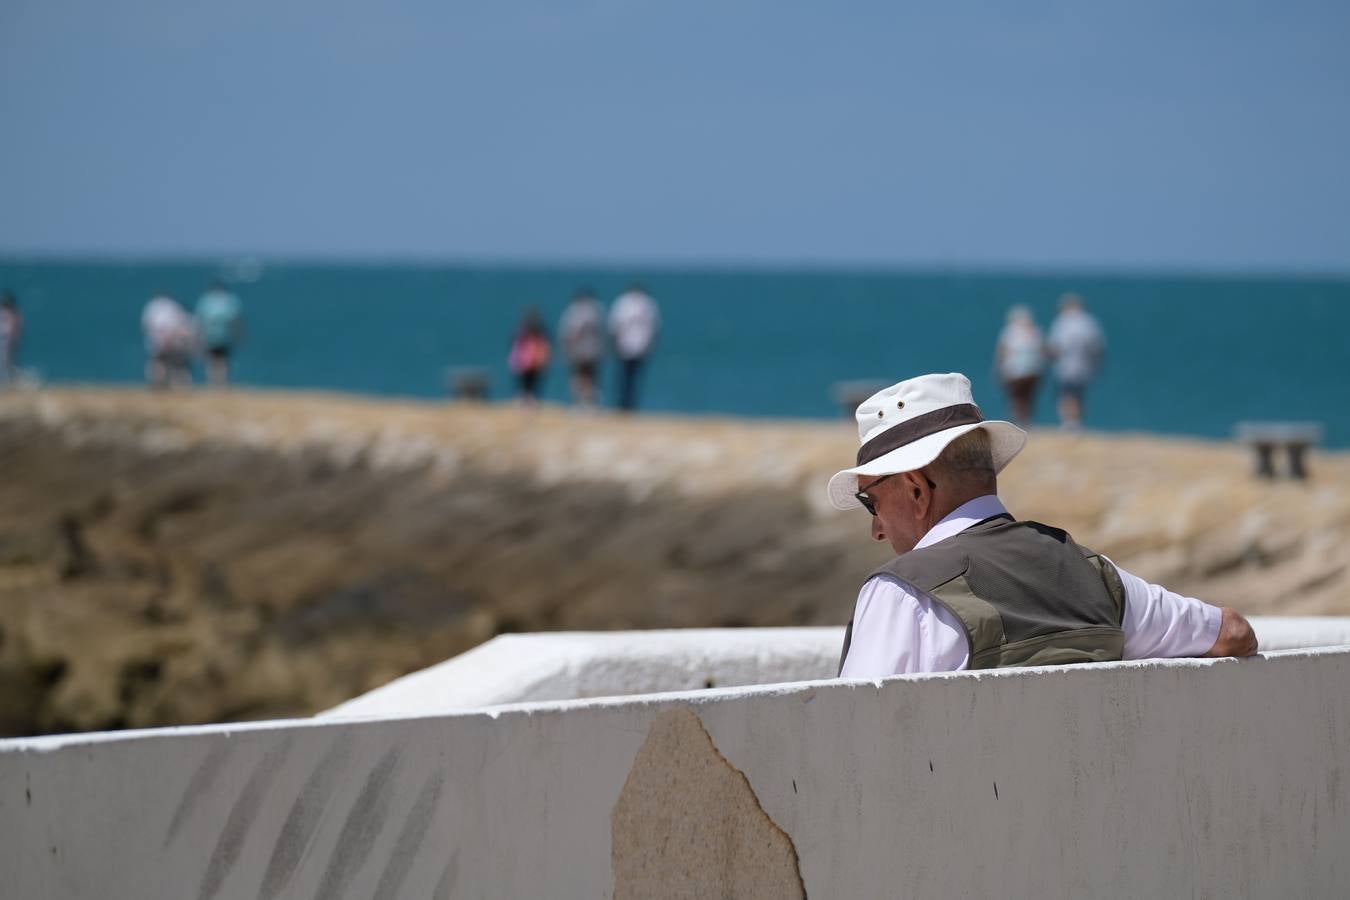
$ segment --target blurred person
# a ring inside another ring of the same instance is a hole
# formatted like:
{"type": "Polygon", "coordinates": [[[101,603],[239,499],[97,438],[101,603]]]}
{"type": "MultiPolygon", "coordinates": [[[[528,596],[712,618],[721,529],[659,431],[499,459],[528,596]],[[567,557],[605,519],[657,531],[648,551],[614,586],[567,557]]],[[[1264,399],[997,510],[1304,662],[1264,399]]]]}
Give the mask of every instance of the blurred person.
{"type": "Polygon", "coordinates": [[[192,318],[178,302],[166,293],[160,293],[151,299],[144,308],[141,321],[147,355],[146,378],[151,387],[158,388],[186,386],[192,384],[191,363],[196,347],[196,333],[192,318]]]}
{"type": "Polygon", "coordinates": [[[551,343],[546,329],[538,312],[531,307],[524,314],[510,348],[508,363],[512,373],[516,375],[522,401],[528,405],[536,403],[541,392],[543,376],[550,361],[551,353],[551,343]]]}
{"type": "Polygon", "coordinates": [[[1000,334],[996,345],[995,364],[1013,413],[1013,419],[1021,426],[1029,425],[1034,415],[1034,401],[1045,359],[1044,338],[1027,306],[1019,304],[1009,309],[1005,326],[1000,334]]]}
{"type": "Polygon", "coordinates": [[[984,420],[964,375],[951,373],[920,376],[881,390],[856,408],[860,445],[855,467],[836,473],[828,482],[829,501],[838,509],[863,508],[871,515],[871,538],[888,542],[896,557],[873,572],[863,584],[845,635],[839,670],[842,677],[873,678],[910,673],[1148,658],[1252,655],[1258,641],[1246,619],[1232,609],[1216,607],[1148,583],[1076,543],[1063,529],[1013,518],[998,496],[997,476],[1022,449],[1028,435],[1010,422],[984,420]]]}
{"type": "Polygon", "coordinates": [[[212,386],[223,387],[228,385],[230,377],[230,361],[232,353],[242,334],[242,305],[238,297],[227,289],[223,281],[217,279],[199,299],[195,311],[197,330],[206,354],[207,380],[212,386]]]}
{"type": "Polygon", "coordinates": [[[633,283],[617,298],[610,312],[609,327],[620,369],[619,409],[632,412],[637,406],[637,388],[640,372],[653,346],[660,327],[660,319],[657,305],[641,284],[633,283]]]}
{"type": "Polygon", "coordinates": [[[1062,427],[1073,431],[1081,427],[1086,387],[1098,372],[1105,350],[1105,337],[1096,319],[1086,312],[1082,298],[1074,293],[1066,293],[1060,299],[1060,312],[1052,324],[1048,339],[1049,356],[1055,361],[1055,373],[1058,386],[1058,411],[1062,427]]]}
{"type": "Polygon", "coordinates": [[[19,377],[19,350],[24,328],[23,318],[18,306],[17,297],[10,291],[6,289],[0,297],[0,381],[6,384],[18,383],[19,377]]]}
{"type": "Polygon", "coordinates": [[[576,293],[564,311],[559,326],[559,337],[571,368],[570,390],[574,402],[583,408],[596,406],[598,369],[604,349],[604,332],[603,309],[590,289],[582,289],[576,293]]]}

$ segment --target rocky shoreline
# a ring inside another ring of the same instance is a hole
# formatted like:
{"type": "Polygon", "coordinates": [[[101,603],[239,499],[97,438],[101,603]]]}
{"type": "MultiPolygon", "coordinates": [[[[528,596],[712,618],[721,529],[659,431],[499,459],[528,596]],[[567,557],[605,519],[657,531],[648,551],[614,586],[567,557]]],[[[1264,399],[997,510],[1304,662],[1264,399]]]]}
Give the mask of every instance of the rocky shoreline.
{"type": "MultiPolygon", "coordinates": [[[[506,631],[843,623],[861,577],[887,554],[867,541],[865,516],[831,511],[824,500],[823,482],[856,448],[850,424],[610,415],[276,392],[160,395],[129,389],[59,389],[0,397],[0,735],[307,715],[506,631]]],[[[1017,515],[1057,523],[1139,574],[1252,613],[1349,614],[1350,582],[1344,551],[1350,532],[1350,454],[1315,454],[1309,485],[1256,482],[1246,452],[1233,445],[1132,436],[1038,434],[1001,481],[1001,491],[1017,515]]]]}

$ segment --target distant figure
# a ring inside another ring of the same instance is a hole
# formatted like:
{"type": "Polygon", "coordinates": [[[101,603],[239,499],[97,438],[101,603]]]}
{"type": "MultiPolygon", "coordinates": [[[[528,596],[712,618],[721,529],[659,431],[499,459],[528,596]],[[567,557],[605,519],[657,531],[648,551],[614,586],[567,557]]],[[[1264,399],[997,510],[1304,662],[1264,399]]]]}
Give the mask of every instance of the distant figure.
{"type": "Polygon", "coordinates": [[[1045,359],[1044,339],[1028,307],[1019,304],[1012,307],[1007,314],[1007,322],[997,340],[995,361],[998,374],[1009,400],[1014,420],[1020,425],[1026,426],[1032,421],[1034,414],[1034,401],[1045,359]]]}
{"type": "Polygon", "coordinates": [[[23,331],[23,319],[18,307],[17,300],[12,292],[6,290],[0,297],[0,379],[5,384],[12,384],[18,382],[19,372],[19,349],[23,331]]]}
{"type": "Polygon", "coordinates": [[[1051,327],[1048,339],[1049,355],[1054,359],[1059,395],[1058,410],[1062,426],[1067,429],[1076,429],[1081,426],[1086,386],[1098,372],[1105,349],[1105,338],[1097,320],[1085,311],[1082,298],[1069,292],[1060,298],[1060,312],[1051,327]]]}
{"type": "Polygon", "coordinates": [[[192,381],[190,365],[196,346],[196,337],[192,318],[180,304],[167,294],[159,294],[149,301],[143,311],[142,324],[147,355],[146,379],[152,388],[176,387],[190,385],[192,381]]]}
{"type": "Polygon", "coordinates": [[[571,368],[570,388],[574,402],[583,408],[596,406],[598,369],[604,348],[603,308],[589,289],[582,289],[576,293],[564,312],[559,324],[559,337],[571,368]]]}
{"type": "Polygon", "coordinates": [[[537,311],[529,308],[525,313],[512,344],[508,359],[509,368],[517,377],[521,399],[527,404],[534,404],[538,399],[542,385],[543,375],[550,361],[551,345],[547,331],[537,311]]]}
{"type": "Polygon", "coordinates": [[[610,312],[609,326],[620,368],[619,409],[632,412],[637,406],[637,385],[640,371],[654,344],[660,325],[659,311],[654,301],[640,284],[633,284],[617,298],[610,312]]]}
{"type": "Polygon", "coordinates": [[[206,352],[207,378],[211,385],[219,387],[227,386],[230,378],[230,358],[233,350],[242,335],[242,307],[239,298],[228,290],[222,281],[216,280],[208,291],[201,296],[196,307],[195,314],[198,332],[206,352]]]}

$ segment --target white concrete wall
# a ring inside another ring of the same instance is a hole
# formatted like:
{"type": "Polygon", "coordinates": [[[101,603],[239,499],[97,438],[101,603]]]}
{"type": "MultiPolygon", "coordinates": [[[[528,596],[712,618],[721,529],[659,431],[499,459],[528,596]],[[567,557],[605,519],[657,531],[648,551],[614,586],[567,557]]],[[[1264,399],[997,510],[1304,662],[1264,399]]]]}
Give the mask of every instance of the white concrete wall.
{"type": "MultiPolygon", "coordinates": [[[[342,717],[412,715],[511,703],[628,695],[831,678],[837,673],[844,628],[818,627],[810,628],[706,629],[520,634],[500,636],[460,656],[396,680],[321,714],[342,717]]],[[[1309,617],[1259,618],[1251,619],[1263,650],[1279,650],[1350,644],[1350,618],[1309,617]]]]}
{"type": "Polygon", "coordinates": [[[837,672],[843,628],[682,629],[614,632],[566,632],[502,635],[445,662],[400,678],[322,714],[326,717],[409,715],[511,703],[643,694],[830,678],[837,672]]]}
{"type": "MultiPolygon", "coordinates": [[[[22,898],[607,897],[634,838],[663,816],[706,815],[708,769],[739,769],[763,814],[789,838],[808,897],[1013,897],[1343,897],[1350,864],[1350,648],[1280,652],[1248,660],[1142,662],[895,678],[880,682],[820,682],[519,706],[418,718],[305,721],[0,742],[0,892],[22,898]],[[694,712],[718,753],[687,768],[657,725],[679,708],[694,712]],[[641,746],[649,766],[670,766],[675,791],[652,811],[632,791],[654,782],[629,776],[641,746]],[[610,827],[622,791],[626,800],[617,844],[610,827]]],[[[696,845],[724,831],[694,829],[667,856],[675,861],[718,849],[696,845]]],[[[689,874],[727,880],[746,875],[736,857],[717,870],[689,874]]]]}

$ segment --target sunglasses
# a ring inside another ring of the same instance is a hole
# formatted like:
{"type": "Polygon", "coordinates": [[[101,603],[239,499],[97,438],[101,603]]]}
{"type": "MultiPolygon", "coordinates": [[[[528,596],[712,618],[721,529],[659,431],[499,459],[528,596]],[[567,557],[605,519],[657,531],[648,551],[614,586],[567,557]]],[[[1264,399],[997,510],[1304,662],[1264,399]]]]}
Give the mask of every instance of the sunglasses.
{"type": "MultiPolygon", "coordinates": [[[[882,482],[901,473],[893,473],[883,476],[871,482],[865,487],[856,492],[854,496],[873,518],[877,515],[874,500],[866,492],[882,482]]],[[[930,490],[936,490],[937,485],[925,475],[924,477],[930,490]]]]}

